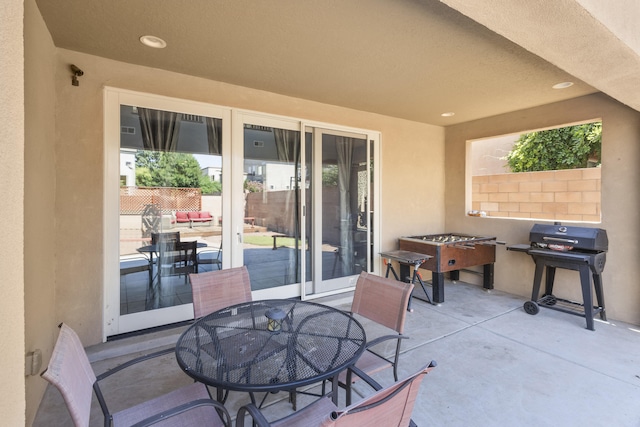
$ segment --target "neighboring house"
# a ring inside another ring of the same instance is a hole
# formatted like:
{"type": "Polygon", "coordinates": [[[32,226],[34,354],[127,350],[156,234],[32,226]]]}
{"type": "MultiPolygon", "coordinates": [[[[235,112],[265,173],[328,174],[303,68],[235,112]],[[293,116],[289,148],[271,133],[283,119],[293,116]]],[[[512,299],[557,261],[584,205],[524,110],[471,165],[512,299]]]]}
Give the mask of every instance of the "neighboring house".
{"type": "Polygon", "coordinates": [[[221,175],[222,171],[220,167],[206,167],[201,169],[204,175],[208,176],[211,181],[216,181],[221,183],[222,179],[221,175]]]}
{"type": "Polygon", "coordinates": [[[271,163],[263,165],[261,164],[251,166],[245,172],[248,180],[263,184],[264,191],[275,191],[292,189],[295,185],[294,174],[295,176],[295,170],[293,166],[284,164],[276,164],[271,163]]]}
{"type": "Polygon", "coordinates": [[[136,185],[135,162],[135,152],[131,152],[122,150],[120,157],[120,183],[121,187],[132,187],[136,185]]]}

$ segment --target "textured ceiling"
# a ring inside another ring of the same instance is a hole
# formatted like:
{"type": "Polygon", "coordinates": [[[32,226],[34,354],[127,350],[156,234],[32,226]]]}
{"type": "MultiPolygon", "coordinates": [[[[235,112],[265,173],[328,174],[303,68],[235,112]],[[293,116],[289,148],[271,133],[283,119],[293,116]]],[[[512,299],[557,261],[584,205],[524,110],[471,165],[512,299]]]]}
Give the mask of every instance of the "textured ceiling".
{"type": "Polygon", "coordinates": [[[276,93],[427,123],[444,126],[585,95],[598,91],[589,85],[439,1],[431,0],[348,0],[334,1],[302,0],[224,1],[202,0],[38,0],[38,5],[56,46],[129,63],[163,69],[276,93]],[[161,50],[145,47],[137,40],[147,33],[164,39],[169,46],[161,50]],[[551,85],[569,80],[576,84],[566,90],[553,90],[551,85]],[[454,111],[456,116],[443,118],[440,113],[454,111]]]}

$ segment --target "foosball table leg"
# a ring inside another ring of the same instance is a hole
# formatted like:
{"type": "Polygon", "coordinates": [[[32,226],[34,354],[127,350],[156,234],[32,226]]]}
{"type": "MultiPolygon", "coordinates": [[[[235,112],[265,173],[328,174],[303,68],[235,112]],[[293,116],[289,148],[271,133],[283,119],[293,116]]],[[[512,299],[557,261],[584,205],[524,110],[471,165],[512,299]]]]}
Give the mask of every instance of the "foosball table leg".
{"type": "Polygon", "coordinates": [[[489,289],[494,289],[494,263],[489,263],[491,264],[487,264],[483,265],[483,288],[486,289],[491,290],[489,289]]]}

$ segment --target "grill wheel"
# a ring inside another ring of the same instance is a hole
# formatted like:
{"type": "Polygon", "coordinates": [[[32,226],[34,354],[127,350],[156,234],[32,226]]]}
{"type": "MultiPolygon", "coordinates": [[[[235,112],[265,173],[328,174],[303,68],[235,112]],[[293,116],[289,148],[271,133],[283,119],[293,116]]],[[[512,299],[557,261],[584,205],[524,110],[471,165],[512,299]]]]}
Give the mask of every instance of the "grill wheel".
{"type": "Polygon", "coordinates": [[[537,315],[539,311],[539,307],[537,303],[533,301],[526,301],[523,306],[525,312],[531,315],[537,315]]]}

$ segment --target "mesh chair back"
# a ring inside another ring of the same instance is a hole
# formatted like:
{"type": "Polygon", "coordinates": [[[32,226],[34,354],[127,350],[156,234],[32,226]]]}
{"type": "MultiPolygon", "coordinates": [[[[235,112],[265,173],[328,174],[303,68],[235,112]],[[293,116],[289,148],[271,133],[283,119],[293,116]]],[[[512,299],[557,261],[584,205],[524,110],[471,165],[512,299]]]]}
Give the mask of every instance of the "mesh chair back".
{"type": "Polygon", "coordinates": [[[373,321],[396,331],[401,334],[403,333],[408,301],[414,286],[413,284],[407,283],[370,274],[366,272],[362,272],[358,279],[351,308],[351,312],[361,315],[373,321]]]}
{"type": "Polygon", "coordinates": [[[180,242],[176,243],[176,249],[179,253],[179,257],[178,264],[179,264],[176,268],[176,272],[183,274],[189,273],[193,273],[197,272],[197,250],[196,252],[197,245],[197,241],[192,241],[188,242],[180,242]]]}
{"type": "Polygon", "coordinates": [[[219,247],[217,250],[209,248],[205,248],[199,252],[197,256],[198,260],[198,264],[209,264],[216,265],[218,270],[222,269],[221,268],[222,262],[221,258],[222,252],[222,243],[221,241],[219,247]],[[213,256],[210,257],[206,257],[203,255],[208,255],[209,253],[213,256]],[[215,257],[213,255],[215,252],[215,257]]]}
{"type": "Polygon", "coordinates": [[[180,232],[165,232],[163,233],[151,233],[151,244],[155,245],[161,242],[180,242],[180,232]]]}
{"type": "Polygon", "coordinates": [[[194,318],[197,319],[220,309],[236,304],[244,302],[248,302],[252,300],[250,279],[246,266],[189,275],[192,288],[194,311],[194,318]]]}
{"type": "Polygon", "coordinates": [[[336,427],[361,426],[409,426],[411,416],[420,385],[425,375],[434,369],[435,363],[424,367],[409,377],[381,390],[357,403],[346,408],[342,411],[332,414],[336,427]]]}
{"type": "Polygon", "coordinates": [[[42,373],[42,377],[53,385],[59,390],[63,397],[76,427],[85,427],[89,425],[93,386],[96,381],[96,377],[92,369],[85,351],[77,334],[70,328],[62,323],[59,335],[46,371],[42,373]]]}
{"type": "Polygon", "coordinates": [[[180,253],[177,248],[178,242],[171,240],[161,240],[156,244],[158,249],[157,253],[159,265],[170,274],[173,272],[174,264],[181,261],[180,253]]]}

